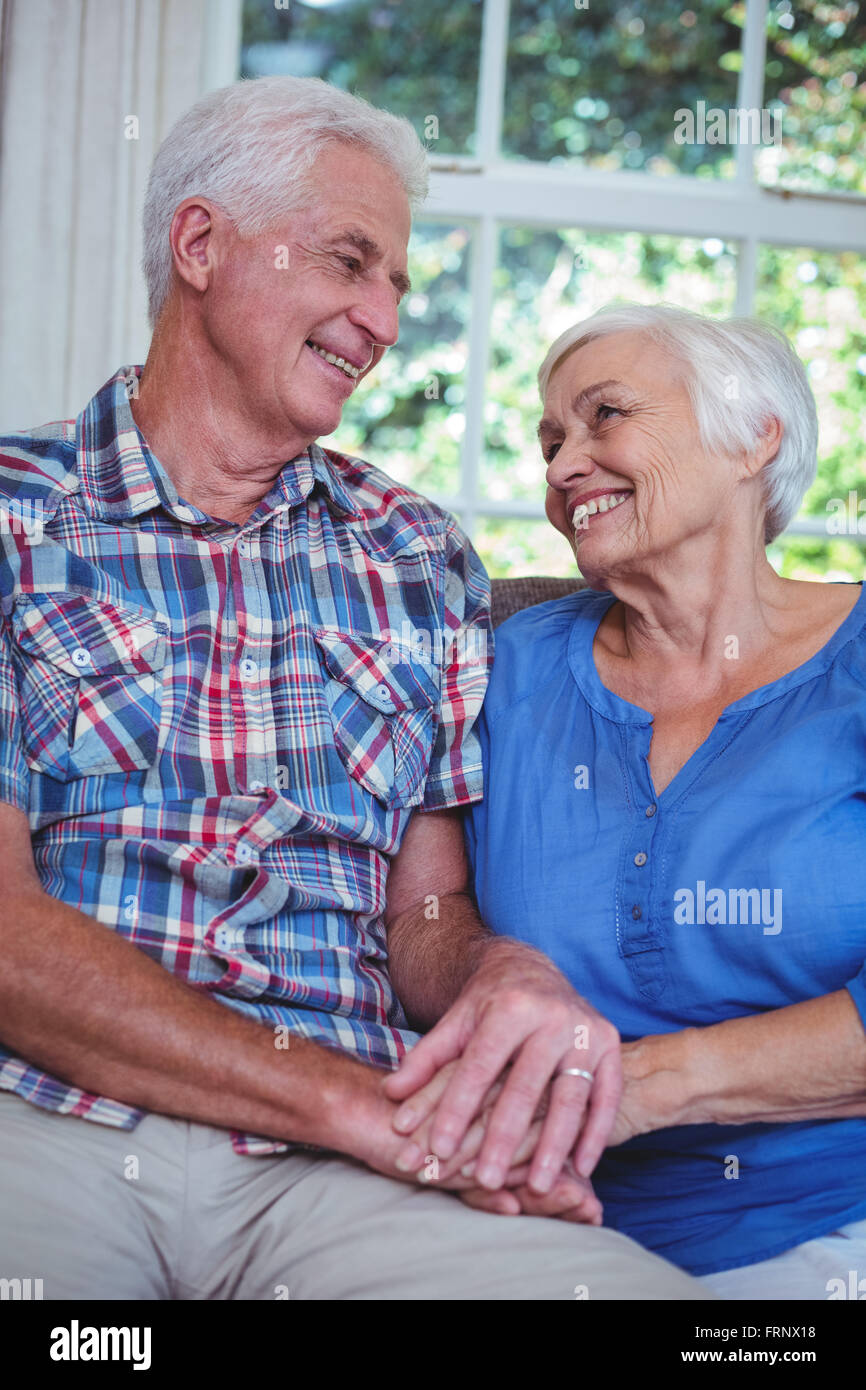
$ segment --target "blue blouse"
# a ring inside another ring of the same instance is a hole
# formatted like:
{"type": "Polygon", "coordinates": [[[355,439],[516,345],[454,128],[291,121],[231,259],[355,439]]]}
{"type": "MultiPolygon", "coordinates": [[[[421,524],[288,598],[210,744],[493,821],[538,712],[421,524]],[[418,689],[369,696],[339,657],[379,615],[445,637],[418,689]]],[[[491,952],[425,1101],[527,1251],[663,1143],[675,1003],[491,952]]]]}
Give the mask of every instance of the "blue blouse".
{"type": "MultiPolygon", "coordinates": [[[[654,789],[648,762],[653,717],[603,686],[593,659],[593,638],[615,596],[589,589],[518,613],[497,630],[495,666],[480,720],[485,796],[466,813],[467,845],[481,917],[493,931],[529,942],[549,955],[577,989],[629,1039],[776,1009],[846,987],[866,1022],[866,589],[826,647],[797,669],[726,707],[712,732],[659,796],[654,789]]],[[[697,1275],[754,1263],[866,1215],[866,1118],[783,1123],[678,1126],[641,1136],[605,1153],[593,1179],[608,1223],[697,1275]]]]}

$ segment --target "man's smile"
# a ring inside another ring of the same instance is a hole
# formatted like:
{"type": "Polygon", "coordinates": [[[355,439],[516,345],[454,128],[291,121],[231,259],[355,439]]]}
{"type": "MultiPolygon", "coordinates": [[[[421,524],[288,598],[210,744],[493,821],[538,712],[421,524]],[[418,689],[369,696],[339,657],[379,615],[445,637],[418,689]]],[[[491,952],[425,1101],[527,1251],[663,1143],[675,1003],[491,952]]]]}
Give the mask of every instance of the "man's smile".
{"type": "Polygon", "coordinates": [[[354,364],[344,357],[333,352],[309,339],[304,343],[328,363],[336,367],[348,377],[354,380],[360,376],[363,366],[354,364]]]}

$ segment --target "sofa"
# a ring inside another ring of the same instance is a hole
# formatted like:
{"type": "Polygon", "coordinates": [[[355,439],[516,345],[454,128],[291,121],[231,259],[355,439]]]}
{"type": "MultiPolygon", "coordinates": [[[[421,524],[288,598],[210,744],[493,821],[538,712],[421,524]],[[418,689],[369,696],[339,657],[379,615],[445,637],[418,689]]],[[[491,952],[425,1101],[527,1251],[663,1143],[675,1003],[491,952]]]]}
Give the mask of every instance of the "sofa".
{"type": "Polygon", "coordinates": [[[558,598],[586,587],[585,581],[578,575],[572,578],[538,577],[534,576],[511,579],[495,579],[491,580],[492,600],[492,623],[495,628],[514,613],[524,608],[558,598]]]}

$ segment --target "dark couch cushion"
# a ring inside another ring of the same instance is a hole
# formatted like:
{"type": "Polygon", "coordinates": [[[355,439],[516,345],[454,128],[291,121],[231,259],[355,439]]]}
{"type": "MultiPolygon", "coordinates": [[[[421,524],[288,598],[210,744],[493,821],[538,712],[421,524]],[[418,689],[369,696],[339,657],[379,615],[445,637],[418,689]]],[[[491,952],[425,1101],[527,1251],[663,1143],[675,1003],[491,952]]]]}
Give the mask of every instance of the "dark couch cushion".
{"type": "Polygon", "coordinates": [[[533,576],[511,579],[493,579],[491,583],[492,593],[492,619],[494,628],[520,609],[561,597],[586,587],[585,581],[577,574],[574,578],[562,578],[533,576]]]}

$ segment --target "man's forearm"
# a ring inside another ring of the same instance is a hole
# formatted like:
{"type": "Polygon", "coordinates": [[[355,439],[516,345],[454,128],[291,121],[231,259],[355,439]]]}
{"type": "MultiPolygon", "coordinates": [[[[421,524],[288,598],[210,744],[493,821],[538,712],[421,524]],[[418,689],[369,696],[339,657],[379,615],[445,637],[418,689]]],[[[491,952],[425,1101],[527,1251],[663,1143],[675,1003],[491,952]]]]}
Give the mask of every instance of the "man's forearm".
{"type": "MultiPolygon", "coordinates": [[[[421,902],[404,913],[389,929],[389,974],[395,991],[403,1006],[411,1026],[421,1031],[432,1027],[452,1005],[491,947],[507,949],[507,943],[484,927],[472,898],[467,893],[457,892],[421,902]]],[[[520,950],[528,949],[520,943],[513,943],[520,950]]]]}
{"type": "Polygon", "coordinates": [[[79,1088],[149,1110],[364,1156],[352,1136],[363,1134],[364,1106],[378,1113],[385,1103],[379,1098],[383,1074],[347,1055],[290,1034],[288,1048],[277,1048],[275,1032],[186,985],[136,947],[78,910],[35,890],[4,904],[0,985],[0,1038],[8,1049],[79,1088]]]}

